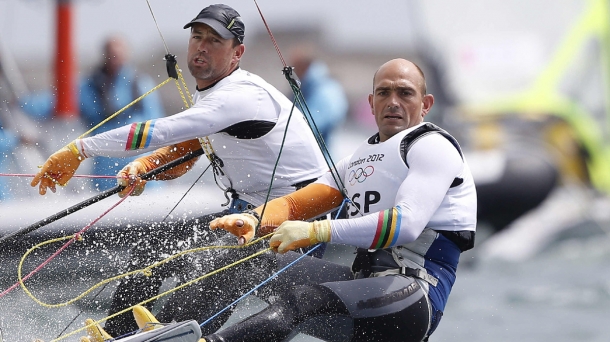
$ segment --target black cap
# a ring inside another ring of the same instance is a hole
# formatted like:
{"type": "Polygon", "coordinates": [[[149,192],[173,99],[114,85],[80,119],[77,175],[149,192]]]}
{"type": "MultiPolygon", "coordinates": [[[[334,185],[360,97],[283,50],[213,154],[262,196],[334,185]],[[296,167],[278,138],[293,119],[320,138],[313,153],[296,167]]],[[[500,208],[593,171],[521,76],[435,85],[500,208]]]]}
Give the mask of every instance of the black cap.
{"type": "Polygon", "coordinates": [[[222,4],[214,4],[205,8],[190,22],[184,26],[184,30],[192,26],[196,23],[202,23],[208,25],[218,33],[222,38],[227,39],[237,38],[240,43],[243,43],[245,31],[245,26],[241,19],[239,13],[229,6],[222,4]]]}

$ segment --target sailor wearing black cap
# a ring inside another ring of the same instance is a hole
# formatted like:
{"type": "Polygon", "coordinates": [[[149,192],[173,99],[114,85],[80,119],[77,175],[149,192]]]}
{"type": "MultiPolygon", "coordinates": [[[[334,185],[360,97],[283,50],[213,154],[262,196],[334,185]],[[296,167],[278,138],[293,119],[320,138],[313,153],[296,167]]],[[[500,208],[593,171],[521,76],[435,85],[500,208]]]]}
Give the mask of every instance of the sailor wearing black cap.
{"type": "MultiPolygon", "coordinates": [[[[133,195],[142,193],[146,182],[140,179],[140,175],[189,153],[203,148],[212,164],[218,184],[231,199],[230,208],[222,212],[176,222],[151,222],[130,227],[129,234],[139,233],[139,239],[131,251],[126,271],[140,269],[179,251],[213,243],[220,245],[235,244],[234,238],[209,231],[208,224],[213,218],[262,205],[267,197],[276,198],[290,193],[322,176],[327,168],[313,135],[303,116],[281,92],[258,76],[240,68],[239,63],[245,51],[244,40],[245,26],[238,12],[226,5],[218,4],[206,7],[183,28],[190,28],[187,60],[189,70],[197,84],[193,107],[179,113],[155,120],[131,124],[93,136],[76,140],[50,157],[32,183],[32,187],[40,184],[39,193],[44,194],[48,188],[55,190],[55,184],[66,184],[83,160],[93,156],[118,157],[153,152],[128,164],[119,174],[119,184],[136,186],[133,195]],[[276,165],[281,147],[284,152],[276,165]]],[[[223,272],[210,281],[198,283],[199,288],[188,287],[186,291],[174,293],[168,305],[157,315],[165,321],[208,318],[233,301],[239,295],[272,274],[276,257],[271,253],[258,258],[257,262],[247,263],[223,272]],[[231,283],[232,287],[219,294],[219,283],[231,283]]],[[[217,250],[196,258],[175,260],[155,270],[151,276],[138,274],[123,280],[115,291],[109,314],[113,314],[156,295],[164,279],[178,275],[183,282],[218,268],[241,258],[241,253],[224,253],[217,250]]],[[[138,328],[130,313],[107,320],[106,328],[111,335],[120,336],[138,328]]],[[[175,179],[193,168],[194,159],[157,175],[156,180],[175,179]]],[[[222,318],[208,328],[214,330],[225,322],[222,318]]],[[[242,250],[249,255],[261,245],[242,250]]],[[[119,195],[126,196],[127,189],[119,195]]]]}
{"type": "Polygon", "coordinates": [[[190,22],[184,26],[184,30],[198,23],[206,24],[213,29],[224,39],[231,39],[235,38],[241,45],[243,43],[245,31],[245,27],[238,12],[226,5],[222,4],[216,4],[205,8],[190,22]]]}

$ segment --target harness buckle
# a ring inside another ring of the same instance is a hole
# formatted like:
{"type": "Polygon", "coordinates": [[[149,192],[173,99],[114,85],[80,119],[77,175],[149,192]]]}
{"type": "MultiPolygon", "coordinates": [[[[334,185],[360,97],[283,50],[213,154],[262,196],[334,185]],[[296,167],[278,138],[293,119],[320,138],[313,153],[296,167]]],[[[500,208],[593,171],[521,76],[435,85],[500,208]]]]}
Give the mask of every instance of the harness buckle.
{"type": "Polygon", "coordinates": [[[232,213],[240,213],[245,211],[254,209],[254,205],[244,200],[237,197],[233,197],[229,210],[232,213]]]}
{"type": "Polygon", "coordinates": [[[437,286],[438,282],[437,278],[427,273],[424,269],[416,268],[412,268],[404,267],[404,266],[399,268],[399,274],[415,277],[423,280],[429,283],[434,286],[437,286]]]}

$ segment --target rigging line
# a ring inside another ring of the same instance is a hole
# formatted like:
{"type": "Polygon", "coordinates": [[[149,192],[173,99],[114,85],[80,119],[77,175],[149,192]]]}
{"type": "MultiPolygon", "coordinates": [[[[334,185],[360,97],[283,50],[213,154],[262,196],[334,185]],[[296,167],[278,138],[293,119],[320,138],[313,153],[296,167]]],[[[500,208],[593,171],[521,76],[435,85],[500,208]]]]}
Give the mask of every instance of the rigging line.
{"type": "Polygon", "coordinates": [[[166,52],[165,59],[167,62],[167,71],[171,78],[174,78],[177,87],[179,91],[184,103],[187,108],[190,107],[183,95],[182,89],[178,83],[178,79],[180,79],[182,83],[182,86],[189,97],[192,106],[192,99],[189,92],[183,77],[177,64],[176,57],[170,53],[168,46],[161,31],[155,16],[151,5],[149,1],[150,0],[146,0],[147,5],[160,37],[164,46],[166,52]]]}
{"type": "Polygon", "coordinates": [[[299,102],[299,106],[307,120],[308,125],[313,134],[315,139],[334,180],[337,186],[344,197],[347,197],[347,191],[343,182],[342,181],[336,166],[317,127],[310,110],[306,103],[304,96],[300,88],[300,80],[294,80],[295,74],[293,77],[292,73],[294,70],[293,66],[288,68],[284,68],[284,73],[289,82],[292,91],[293,91],[295,102],[299,102]]]}
{"type": "Polygon", "coordinates": [[[307,117],[309,126],[312,131],[324,158],[327,165],[331,171],[331,174],[335,183],[340,189],[341,192],[344,197],[347,197],[347,191],[343,182],[339,176],[339,173],[335,164],[326,145],[309,109],[307,105],[303,95],[299,88],[293,86],[292,89],[295,96],[295,101],[299,103],[302,110],[303,114],[307,117]]]}
{"type": "Polygon", "coordinates": [[[159,27],[153,11],[149,1],[150,0],[146,0],[146,2],[150,11],[151,15],[156,26],[158,32],[160,36],[165,48],[166,54],[170,54],[168,47],[166,43],[159,27]]]}
{"type": "Polygon", "coordinates": [[[202,327],[224,312],[229,309],[261,287],[263,286],[291,267],[303,258],[311,253],[318,248],[322,244],[316,244],[315,246],[305,253],[304,253],[295,260],[290,263],[279,270],[247,292],[227,306],[206,320],[199,325],[202,327]]]}
{"type": "MultiPolygon", "coordinates": [[[[193,98],[188,89],[186,82],[178,65],[175,56],[171,54],[159,26],[151,6],[149,0],[146,0],[149,9],[152,17],[165,48],[166,52],[165,60],[167,61],[166,65],[168,73],[172,79],[173,78],[182,100],[185,107],[189,108],[194,105],[193,98]]],[[[163,220],[164,221],[182,201],[209,168],[211,166],[215,169],[214,161],[213,157],[214,151],[208,136],[198,139],[205,154],[210,163],[198,178],[192,184],[182,197],[170,211],[163,220]]]]}
{"type": "Polygon", "coordinates": [[[278,45],[264,17],[256,0],[254,0],[254,2],[260,15],[263,22],[271,39],[280,59],[282,63],[286,69],[287,65],[281,53],[278,45]]]}
{"type": "MultiPolygon", "coordinates": [[[[115,178],[113,179],[119,178],[118,176],[102,175],[74,175],[70,178],[104,178],[108,179],[115,178]]],[[[37,175],[35,174],[27,174],[7,173],[0,173],[0,178],[1,176],[12,177],[34,177],[37,175]]]]}
{"type": "MultiPolygon", "coordinates": [[[[62,334],[64,334],[68,329],[80,316],[83,312],[84,309],[80,309],[78,314],[73,318],[57,336],[56,339],[60,338],[62,334]]],[[[104,284],[98,292],[92,297],[91,301],[94,301],[105,289],[108,284],[104,284]]],[[[2,342],[1,339],[0,342],[2,342]]]]}
{"type": "Polygon", "coordinates": [[[336,212],[335,219],[338,219],[341,213],[341,212],[345,206],[346,203],[351,202],[348,198],[344,198],[341,204],[337,210],[336,212]]]}
{"type": "MultiPolygon", "coordinates": [[[[279,47],[263,14],[256,0],[254,2],[275,48],[284,67],[283,72],[295,96],[295,100],[300,98],[308,112],[310,112],[306,104],[300,88],[300,81],[294,73],[294,67],[288,67],[281,54],[279,47]]],[[[314,129],[308,119],[308,124],[315,138],[329,168],[333,177],[343,196],[347,198],[347,192],[339,176],[338,171],[334,163],[324,144],[323,139],[320,139],[320,134],[316,126],[314,131],[314,129]],[[323,152],[326,150],[328,155],[323,152]],[[330,159],[330,163],[326,158],[330,159]],[[316,135],[316,130],[319,133],[316,135]]],[[[312,124],[314,121],[310,113],[308,113],[312,124]]],[[[293,104],[293,110],[294,108],[294,102],[293,104]]]]}
{"type": "MultiPolygon", "coordinates": [[[[167,71],[170,77],[174,79],[175,84],[185,107],[189,108],[194,105],[193,98],[188,89],[186,82],[178,65],[176,60],[176,56],[171,54],[159,26],[151,6],[149,0],[146,0],[147,5],[165,49],[166,53],[165,58],[167,71]],[[186,98],[184,94],[184,93],[186,93],[186,98]]],[[[205,153],[207,158],[212,162],[212,157],[213,151],[211,144],[208,137],[198,138],[203,151],[198,155],[200,155],[205,153]]],[[[165,221],[182,201],[185,197],[192,189],[194,186],[201,178],[212,164],[211,163],[193,183],[181,198],[165,217],[162,221],[165,221]]]]}
{"type": "MultiPolygon", "coordinates": [[[[186,108],[192,107],[193,103],[193,99],[189,91],[184,78],[177,64],[176,57],[170,53],[163,35],[159,27],[151,6],[149,0],[146,0],[148,6],[152,17],[165,48],[166,52],[165,58],[167,70],[170,78],[174,78],[175,83],[186,108]],[[184,93],[188,95],[188,101],[185,97],[184,93]]],[[[209,161],[213,164],[213,149],[208,137],[199,138],[199,140],[209,161]]],[[[216,169],[216,165],[212,165],[214,169],[216,169]]]]}
{"type": "Polygon", "coordinates": [[[167,219],[182,201],[195,185],[207,171],[211,166],[213,164],[208,164],[208,165],[204,170],[198,177],[175,205],[170,211],[164,218],[162,221],[163,223],[167,219]]]}
{"type": "Polygon", "coordinates": [[[295,107],[295,103],[293,103],[289,116],[287,120],[282,139],[278,153],[278,157],[276,159],[266,196],[260,216],[261,218],[258,223],[256,229],[260,228],[260,225],[264,216],[269,199],[272,189],[273,181],[275,178],[275,173],[277,169],[282,152],[284,147],[288,129],[292,116],[295,107]]]}
{"type": "Polygon", "coordinates": [[[180,69],[177,70],[179,71],[178,73],[179,79],[186,93],[189,100],[191,106],[194,105],[193,98],[188,89],[186,82],[180,69]]]}
{"type": "MultiPolygon", "coordinates": [[[[19,281],[6,290],[0,293],[0,298],[7,294],[14,289],[21,285],[27,291],[23,285],[23,282],[32,276],[39,271],[58,255],[70,245],[74,242],[81,239],[81,235],[96,223],[103,217],[120,204],[129,196],[124,196],[126,197],[120,199],[120,200],[99,216],[88,224],[82,229],[78,232],[74,234],[72,238],[36,268],[24,277],[22,279],[21,272],[21,267],[23,260],[20,263],[18,271],[18,277],[19,281]]],[[[133,185],[129,192],[130,195],[136,187],[133,185]]]]}

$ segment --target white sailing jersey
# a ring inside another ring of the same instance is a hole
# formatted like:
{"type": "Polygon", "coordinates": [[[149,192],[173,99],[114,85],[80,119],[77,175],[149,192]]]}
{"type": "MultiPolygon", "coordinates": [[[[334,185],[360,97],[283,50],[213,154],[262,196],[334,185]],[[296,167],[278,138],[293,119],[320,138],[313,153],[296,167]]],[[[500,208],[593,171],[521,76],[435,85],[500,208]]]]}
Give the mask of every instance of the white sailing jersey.
{"type": "MultiPolygon", "coordinates": [[[[354,204],[348,207],[349,220],[333,220],[331,242],[342,243],[373,249],[400,245],[412,242],[418,238],[425,228],[449,231],[476,230],[476,193],[473,180],[467,162],[462,159],[458,146],[454,146],[449,139],[440,134],[427,134],[413,142],[408,150],[406,158],[401,155],[404,150],[403,141],[406,135],[420,127],[432,124],[422,123],[399,133],[384,142],[375,142],[372,138],[362,144],[354,153],[337,164],[339,174],[345,186],[348,196],[354,204]],[[459,186],[453,186],[454,182],[459,179],[459,186]]],[[[319,182],[333,187],[338,188],[328,172],[319,182]]]]}
{"type": "Polygon", "coordinates": [[[194,96],[194,106],[182,112],[166,117],[125,126],[76,141],[82,155],[116,157],[136,155],[169,145],[208,136],[216,156],[220,161],[222,173],[220,180],[224,186],[234,189],[240,197],[256,206],[264,204],[270,182],[274,179],[270,199],[294,192],[294,184],[320,177],[327,168],[323,157],[302,113],[296,107],[290,117],[293,103],[274,87],[258,76],[238,68],[231,74],[209,88],[198,92],[194,96]],[[288,128],[277,168],[272,176],[287,124],[288,128]]]}

